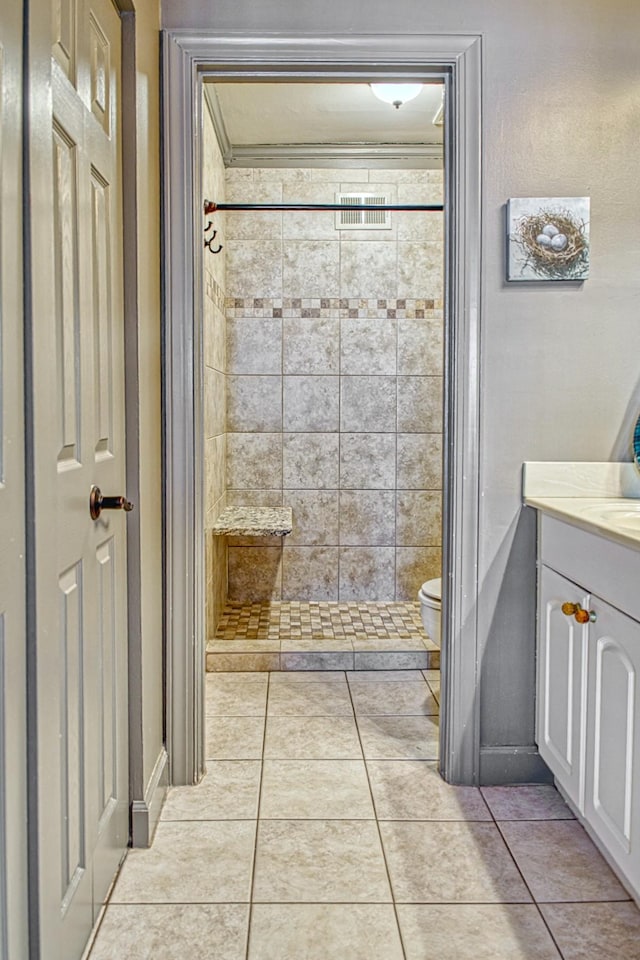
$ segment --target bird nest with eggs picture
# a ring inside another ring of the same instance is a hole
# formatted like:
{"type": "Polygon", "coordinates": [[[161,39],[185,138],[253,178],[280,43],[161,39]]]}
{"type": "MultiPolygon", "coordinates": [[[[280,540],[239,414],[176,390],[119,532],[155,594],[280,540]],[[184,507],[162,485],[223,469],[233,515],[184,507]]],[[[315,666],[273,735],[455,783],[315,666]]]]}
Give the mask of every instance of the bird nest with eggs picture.
{"type": "Polygon", "coordinates": [[[588,276],[589,263],[588,198],[570,198],[571,205],[544,205],[532,210],[535,200],[522,200],[510,201],[510,224],[509,279],[536,280],[582,280],[588,276]],[[521,209],[526,204],[529,209],[521,209]]]}

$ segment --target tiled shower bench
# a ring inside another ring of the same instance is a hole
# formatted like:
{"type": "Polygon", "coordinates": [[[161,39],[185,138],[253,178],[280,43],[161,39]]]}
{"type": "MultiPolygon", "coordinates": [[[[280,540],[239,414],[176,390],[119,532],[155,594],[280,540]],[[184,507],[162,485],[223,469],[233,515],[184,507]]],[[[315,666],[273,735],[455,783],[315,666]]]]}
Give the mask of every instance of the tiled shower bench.
{"type": "MultiPolygon", "coordinates": [[[[228,602],[223,610],[215,637],[207,642],[207,671],[367,670],[438,669],[440,660],[440,650],[424,632],[418,603],[411,602],[249,601],[228,602]]],[[[248,537],[285,537],[292,529],[292,508],[229,507],[221,514],[212,529],[215,534],[248,537]]]]}

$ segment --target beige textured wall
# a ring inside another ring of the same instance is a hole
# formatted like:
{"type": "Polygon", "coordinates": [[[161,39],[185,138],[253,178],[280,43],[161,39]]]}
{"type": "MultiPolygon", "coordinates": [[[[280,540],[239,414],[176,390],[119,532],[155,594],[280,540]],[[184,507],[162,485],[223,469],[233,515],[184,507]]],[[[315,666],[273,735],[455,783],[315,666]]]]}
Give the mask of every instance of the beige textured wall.
{"type": "MultiPolygon", "coordinates": [[[[226,369],[225,272],[225,215],[218,213],[213,218],[217,234],[214,246],[222,243],[224,251],[216,255],[205,249],[203,263],[204,380],[204,412],[205,512],[207,529],[215,521],[225,506],[226,440],[225,436],[226,400],[225,373],[226,369]]],[[[206,554],[206,627],[208,637],[214,634],[227,591],[227,538],[214,536],[207,530],[205,538],[206,554]]],[[[203,197],[219,202],[225,200],[225,172],[222,158],[205,98],[203,112],[203,197]]]]}
{"type": "MultiPolygon", "coordinates": [[[[293,533],[283,541],[229,538],[229,597],[235,600],[376,600],[415,599],[421,582],[441,572],[442,389],[442,214],[392,213],[390,230],[336,230],[334,214],[319,212],[228,213],[227,218],[227,334],[228,338],[227,453],[228,502],[240,505],[290,505],[293,509],[293,533]]],[[[389,203],[437,203],[442,201],[443,183],[441,170],[297,169],[228,169],[227,200],[241,202],[335,202],[338,192],[384,195],[389,203]]]]}

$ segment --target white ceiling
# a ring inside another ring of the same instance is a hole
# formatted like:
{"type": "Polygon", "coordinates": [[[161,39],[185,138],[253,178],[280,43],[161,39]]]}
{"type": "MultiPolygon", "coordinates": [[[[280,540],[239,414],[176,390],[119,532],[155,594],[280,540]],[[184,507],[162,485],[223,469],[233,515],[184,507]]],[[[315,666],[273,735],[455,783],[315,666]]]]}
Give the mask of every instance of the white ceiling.
{"type": "Polygon", "coordinates": [[[432,120],[441,102],[442,83],[426,84],[416,99],[403,105],[398,109],[377,99],[366,83],[251,82],[241,83],[221,82],[213,84],[225,130],[231,148],[255,145],[356,144],[441,144],[443,127],[433,125],[432,120]]]}

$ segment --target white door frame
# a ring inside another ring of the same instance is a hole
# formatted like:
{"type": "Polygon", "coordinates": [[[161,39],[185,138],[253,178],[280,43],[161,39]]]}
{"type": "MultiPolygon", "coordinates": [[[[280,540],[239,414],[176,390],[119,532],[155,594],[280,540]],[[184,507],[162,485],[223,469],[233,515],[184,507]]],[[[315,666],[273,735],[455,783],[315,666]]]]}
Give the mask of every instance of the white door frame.
{"type": "Polygon", "coordinates": [[[205,663],[202,366],[202,342],[200,288],[203,220],[200,182],[201,88],[203,76],[252,80],[283,78],[371,80],[389,78],[417,81],[440,75],[447,85],[446,204],[451,212],[447,237],[445,420],[445,469],[442,640],[443,704],[441,771],[448,782],[478,783],[479,739],[477,598],[479,493],[481,229],[481,37],[476,35],[256,36],[245,34],[219,35],[209,32],[168,31],[163,34],[164,158],[164,247],[165,281],[164,382],[167,740],[173,784],[186,784],[198,781],[204,767],[203,696],[205,663]]]}

